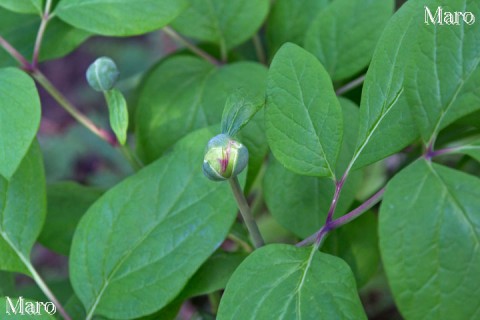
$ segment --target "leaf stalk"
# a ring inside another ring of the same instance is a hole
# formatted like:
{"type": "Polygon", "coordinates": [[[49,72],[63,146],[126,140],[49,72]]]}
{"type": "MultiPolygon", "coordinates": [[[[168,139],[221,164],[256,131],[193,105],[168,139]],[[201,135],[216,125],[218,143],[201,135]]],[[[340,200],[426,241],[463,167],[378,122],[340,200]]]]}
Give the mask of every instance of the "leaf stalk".
{"type": "Polygon", "coordinates": [[[253,241],[255,248],[259,248],[264,245],[264,241],[262,236],[254,219],[247,201],[244,195],[238,179],[237,177],[232,177],[229,181],[231,188],[238,206],[243,219],[253,241]]]}

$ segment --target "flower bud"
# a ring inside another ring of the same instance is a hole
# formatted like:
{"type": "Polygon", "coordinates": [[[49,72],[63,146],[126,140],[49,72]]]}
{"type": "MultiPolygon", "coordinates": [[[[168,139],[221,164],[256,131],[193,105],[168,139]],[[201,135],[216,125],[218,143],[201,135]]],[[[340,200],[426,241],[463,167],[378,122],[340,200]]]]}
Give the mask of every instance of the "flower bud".
{"type": "Polygon", "coordinates": [[[86,77],[89,84],[94,90],[102,92],[103,91],[107,91],[113,88],[119,76],[119,72],[115,63],[113,60],[107,57],[102,57],[94,61],[89,67],[86,73],[86,77]]]}
{"type": "Polygon", "coordinates": [[[224,134],[219,134],[213,138],[208,142],[203,164],[203,171],[206,177],[215,181],[221,181],[229,179],[236,176],[244,170],[248,162],[248,150],[244,145],[224,134]]]}

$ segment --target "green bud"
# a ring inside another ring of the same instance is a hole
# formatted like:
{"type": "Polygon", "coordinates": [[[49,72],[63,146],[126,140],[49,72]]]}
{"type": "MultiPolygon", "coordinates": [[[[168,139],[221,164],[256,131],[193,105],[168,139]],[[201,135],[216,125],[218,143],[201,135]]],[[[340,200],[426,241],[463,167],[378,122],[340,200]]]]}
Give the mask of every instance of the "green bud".
{"type": "Polygon", "coordinates": [[[203,171],[206,177],[215,181],[221,181],[229,179],[236,176],[244,170],[248,163],[248,150],[244,145],[224,134],[219,134],[213,138],[208,142],[203,164],[203,171]]]}
{"type": "Polygon", "coordinates": [[[86,77],[89,84],[94,90],[102,92],[103,91],[107,91],[113,88],[119,76],[119,72],[115,63],[113,60],[107,57],[101,57],[94,61],[89,67],[86,73],[86,77]]]}

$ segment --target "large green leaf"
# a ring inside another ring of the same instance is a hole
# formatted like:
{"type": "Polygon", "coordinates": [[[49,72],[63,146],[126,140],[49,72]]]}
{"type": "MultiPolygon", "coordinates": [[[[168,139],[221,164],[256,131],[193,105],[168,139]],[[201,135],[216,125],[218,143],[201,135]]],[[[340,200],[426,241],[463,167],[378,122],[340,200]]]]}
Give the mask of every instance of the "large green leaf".
{"type": "Polygon", "coordinates": [[[329,233],[328,237],[323,245],[322,250],[328,253],[338,256],[347,262],[351,269],[355,277],[358,288],[363,287],[370,279],[374,275],[378,269],[380,257],[378,246],[377,225],[377,217],[371,212],[366,212],[360,217],[351,222],[329,233]]]}
{"type": "Polygon", "coordinates": [[[287,43],[278,51],[273,60],[268,74],[267,87],[266,122],[266,131],[269,144],[275,157],[287,168],[297,173],[306,175],[335,177],[335,167],[342,140],[343,125],[341,108],[336,96],[330,79],[326,71],[314,56],[296,45],[287,43]]]}
{"type": "Polygon", "coordinates": [[[241,62],[217,68],[198,58],[187,56],[177,56],[164,61],[154,68],[145,80],[140,94],[136,116],[136,126],[139,151],[145,161],[150,162],[157,158],[183,136],[196,129],[219,123],[221,118],[227,97],[240,87],[254,96],[263,96],[265,88],[266,69],[259,64],[248,62],[241,62]]]}
{"type": "Polygon", "coordinates": [[[286,42],[292,42],[302,46],[304,42],[305,34],[315,17],[329,4],[331,0],[318,0],[314,1],[308,0],[275,0],[267,21],[266,34],[269,47],[269,53],[273,56],[278,49],[286,42]]]}
{"type": "Polygon", "coordinates": [[[204,177],[201,168],[205,145],[215,133],[206,129],[191,134],[177,144],[171,153],[145,168],[108,191],[89,209],[80,222],[74,237],[71,250],[70,265],[72,283],[76,293],[85,306],[88,315],[97,314],[116,319],[127,319],[153,313],[172,301],[199,267],[209,257],[225,238],[236,215],[235,204],[226,184],[212,182],[204,177]]]}
{"type": "Polygon", "coordinates": [[[13,176],[8,180],[0,176],[0,270],[14,271],[29,274],[28,268],[29,262],[30,252],[36,239],[40,232],[44,222],[46,207],[45,180],[41,155],[38,145],[35,141],[26,156],[13,176]]]}
{"type": "Polygon", "coordinates": [[[354,278],[346,263],[336,257],[312,250],[312,247],[302,248],[280,244],[275,244],[264,247],[253,252],[237,269],[231,277],[221,301],[218,316],[218,320],[251,319],[274,319],[278,320],[303,319],[366,319],[357,291],[354,278]]]}
{"type": "Polygon", "coordinates": [[[38,240],[46,247],[57,252],[68,256],[74,232],[80,219],[87,210],[101,195],[102,191],[92,188],[83,186],[73,182],[62,182],[54,184],[48,186],[47,191],[47,212],[46,221],[38,240]]]}
{"type": "MultiPolygon", "coordinates": [[[[36,313],[36,306],[38,302],[28,299],[21,298],[22,301],[18,298],[9,297],[10,301],[5,297],[0,297],[0,316],[2,319],[23,320],[21,319],[42,320],[52,320],[57,319],[53,316],[46,312],[43,306],[40,306],[39,311],[40,314],[36,313]],[[34,312],[34,314],[30,314],[27,312],[34,312]]],[[[49,305],[48,311],[52,312],[53,310],[49,305]]]]}
{"type": "Polygon", "coordinates": [[[331,76],[336,81],[351,77],[366,67],[370,62],[376,44],[386,24],[393,12],[394,0],[336,0],[318,15],[310,26],[305,38],[305,48],[317,57],[331,76]]]}
{"type": "MultiPolygon", "coordinates": [[[[266,203],[271,213],[280,224],[303,239],[316,231],[324,224],[335,190],[335,186],[331,179],[298,175],[286,169],[276,161],[272,161],[269,165],[265,174],[264,183],[264,195],[266,203]],[[278,188],[279,181],[290,188],[278,188]]],[[[358,107],[347,99],[341,98],[339,100],[342,107],[344,123],[349,124],[344,129],[344,137],[339,158],[336,174],[341,176],[351,158],[355,148],[355,141],[358,128],[358,107]]],[[[346,182],[341,194],[336,210],[336,215],[340,216],[347,212],[354,199],[362,177],[362,173],[358,171],[352,173],[346,182]]]]}
{"type": "Polygon", "coordinates": [[[33,141],[39,127],[41,114],[40,102],[34,82],[28,75],[18,69],[10,68],[0,69],[0,175],[8,180],[14,174],[33,141]]]}
{"type": "Polygon", "coordinates": [[[42,12],[43,0],[3,0],[0,2],[0,6],[12,11],[20,13],[33,14],[39,14],[39,16],[42,12]]]}
{"type": "MultiPolygon", "coordinates": [[[[425,142],[433,141],[440,130],[457,119],[480,108],[480,23],[466,24],[460,17],[461,21],[458,26],[448,26],[429,23],[428,25],[424,23],[417,26],[418,30],[415,43],[412,50],[412,57],[405,78],[406,94],[419,130],[425,142]]],[[[470,11],[476,16],[480,16],[480,5],[479,1],[463,0],[446,1],[442,7],[443,12],[470,11]]],[[[438,5],[438,0],[425,2],[434,15],[438,5]]]]}
{"type": "Polygon", "coordinates": [[[381,208],[379,225],[380,247],[386,273],[397,304],[404,317],[408,319],[474,319],[478,317],[480,310],[478,299],[480,292],[480,217],[478,209],[480,208],[480,179],[466,174],[422,159],[417,161],[395,176],[388,185],[381,208]]]}
{"type": "Polygon", "coordinates": [[[269,4],[268,0],[206,0],[188,0],[190,6],[171,24],[175,29],[185,35],[203,41],[211,42],[219,45],[223,52],[249,39],[261,26],[268,12],[269,4]]]}
{"type": "Polygon", "coordinates": [[[423,2],[419,1],[407,1],[389,21],[377,45],[364,82],[360,110],[360,126],[357,143],[357,150],[353,159],[356,167],[361,167],[378,161],[400,150],[412,142],[417,136],[417,130],[406,100],[404,90],[404,75],[407,62],[410,56],[410,42],[415,39],[415,32],[422,21],[424,11],[423,2]]]}
{"type": "MultiPolygon", "coordinates": [[[[25,15],[19,14],[0,8],[0,34],[28,59],[32,56],[35,41],[41,18],[37,15],[25,15]]],[[[89,37],[90,33],[82,30],[76,29],[55,17],[49,23],[46,30],[39,57],[40,61],[57,58],[69,53],[89,37]]],[[[9,56],[4,50],[0,50],[0,66],[18,65],[18,63],[9,56]]]]}
{"type": "Polygon", "coordinates": [[[64,21],[80,29],[86,30],[96,34],[115,36],[128,36],[146,33],[163,27],[168,24],[180,14],[186,8],[186,0],[113,0],[62,0],[55,9],[55,13],[64,21]]]}

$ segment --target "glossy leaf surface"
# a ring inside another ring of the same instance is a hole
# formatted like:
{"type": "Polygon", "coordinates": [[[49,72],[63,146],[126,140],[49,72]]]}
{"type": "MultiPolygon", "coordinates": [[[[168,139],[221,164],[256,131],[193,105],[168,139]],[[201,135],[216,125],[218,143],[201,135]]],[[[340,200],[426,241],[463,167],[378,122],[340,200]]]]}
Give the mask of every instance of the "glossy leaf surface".
{"type": "Polygon", "coordinates": [[[480,179],[440,165],[422,160],[418,160],[398,174],[388,185],[381,208],[379,226],[380,248],[387,276],[397,304],[404,317],[410,319],[443,318],[457,318],[468,319],[475,318],[480,311],[477,297],[480,293],[480,217],[478,213],[480,206],[480,179]]]}
{"type": "Polygon", "coordinates": [[[222,299],[218,315],[218,320],[229,319],[326,319],[342,318],[349,319],[366,319],[356,288],[355,281],[349,268],[341,259],[322,253],[312,251],[312,247],[302,248],[280,244],[275,244],[264,247],[253,252],[236,270],[228,284],[222,299]]]}
{"type": "Polygon", "coordinates": [[[127,36],[143,34],[163,27],[168,24],[182,12],[186,6],[186,1],[182,0],[137,0],[133,1],[127,0],[62,0],[55,9],[55,13],[64,21],[78,28],[97,34],[113,36],[127,36]]]}
{"type": "Polygon", "coordinates": [[[409,1],[402,6],[389,21],[380,39],[376,48],[364,82],[360,108],[360,127],[357,142],[357,149],[353,159],[354,167],[362,167],[382,159],[400,150],[412,142],[418,135],[405,95],[404,80],[406,65],[411,53],[410,46],[415,37],[415,32],[422,21],[424,10],[423,3],[419,1],[409,1]]]}
{"type": "Polygon", "coordinates": [[[143,159],[147,162],[155,160],[179,139],[194,130],[204,127],[220,123],[223,110],[228,96],[242,87],[246,92],[251,92],[253,96],[263,96],[265,88],[266,69],[259,64],[248,62],[240,62],[218,68],[198,58],[187,56],[176,56],[162,62],[153,69],[144,82],[140,95],[136,117],[136,123],[138,147],[143,159]]]}
{"type": "Polygon", "coordinates": [[[0,176],[0,226],[0,269],[3,270],[19,272],[29,274],[27,266],[30,259],[30,252],[40,232],[44,222],[46,207],[45,180],[41,155],[38,145],[35,141],[27,155],[22,161],[18,169],[9,181],[0,176]]]}
{"type": "Polygon", "coordinates": [[[245,41],[254,35],[260,27],[264,20],[268,12],[269,4],[269,0],[231,0],[227,1],[221,0],[188,0],[189,7],[173,22],[172,26],[178,31],[184,35],[203,41],[215,43],[221,48],[224,53],[229,49],[245,41]]]}
{"type": "Polygon", "coordinates": [[[335,177],[335,167],[342,140],[343,128],[342,113],[340,105],[334,91],[330,78],[325,70],[315,57],[303,49],[291,43],[286,43],[277,53],[270,67],[267,83],[266,130],[268,141],[274,155],[284,166],[296,173],[313,176],[335,177]]]}
{"type": "Polygon", "coordinates": [[[40,102],[34,82],[28,75],[18,69],[10,68],[0,69],[0,175],[8,180],[15,172],[30,147],[39,127],[41,114],[40,102]]]}
{"type": "MultiPolygon", "coordinates": [[[[442,11],[445,15],[441,17],[444,25],[434,24],[430,21],[428,25],[424,23],[419,26],[415,43],[412,49],[412,58],[407,69],[405,80],[406,94],[419,130],[425,142],[433,141],[440,130],[457,119],[480,108],[480,23],[466,24],[461,17],[458,25],[445,25],[444,18],[447,12],[468,11],[480,18],[480,5],[479,1],[459,0],[453,0],[445,3],[442,7],[442,11]]],[[[426,6],[435,15],[438,5],[438,1],[427,1],[426,6]]]]}
{"type": "Polygon", "coordinates": [[[319,14],[311,24],[305,38],[305,48],[316,56],[321,62],[334,81],[345,79],[354,75],[359,72],[369,64],[376,44],[386,24],[393,12],[394,0],[335,0],[324,10],[319,14]]]}
{"type": "Polygon", "coordinates": [[[85,306],[88,315],[97,314],[112,318],[127,319],[153,313],[172,301],[193,274],[221,243],[227,234],[236,214],[234,201],[226,184],[212,182],[204,177],[201,168],[204,147],[214,133],[207,128],[187,137],[177,144],[171,153],[145,168],[108,191],[92,206],[81,220],[73,240],[70,259],[72,284],[76,293],[85,306]],[[130,297],[141,296],[140,300],[130,297]]]}

